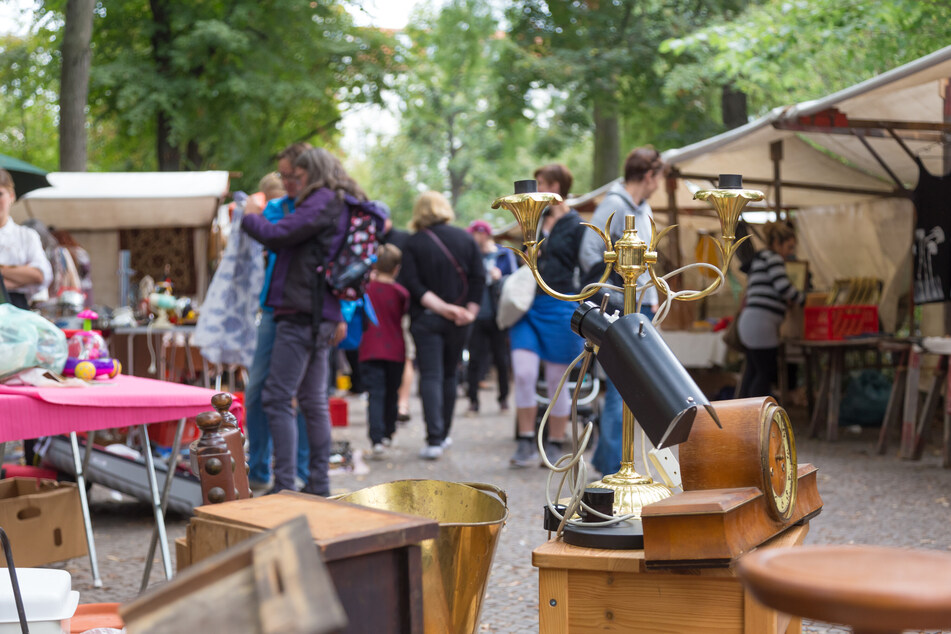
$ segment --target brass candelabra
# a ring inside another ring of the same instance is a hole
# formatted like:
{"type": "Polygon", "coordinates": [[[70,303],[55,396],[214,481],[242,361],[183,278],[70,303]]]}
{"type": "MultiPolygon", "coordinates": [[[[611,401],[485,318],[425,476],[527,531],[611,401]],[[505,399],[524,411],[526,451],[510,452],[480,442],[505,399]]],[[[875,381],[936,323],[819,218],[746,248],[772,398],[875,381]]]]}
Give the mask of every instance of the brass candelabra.
{"type": "MultiPolygon", "coordinates": [[[[613,243],[610,236],[611,216],[603,229],[588,223],[582,223],[597,233],[605,244],[603,259],[605,267],[598,284],[589,285],[576,294],[571,295],[557,292],[549,287],[538,271],[537,260],[542,242],[537,239],[538,226],[543,212],[550,204],[563,201],[558,194],[537,192],[535,182],[530,180],[515,182],[515,194],[496,199],[492,205],[493,210],[502,207],[513,213],[521,229],[525,251],[513,250],[531,270],[538,285],[550,296],[566,301],[582,302],[599,292],[613,269],[623,279],[623,313],[628,314],[637,311],[637,279],[646,269],[652,282],[662,294],[669,296],[667,300],[694,301],[710,295],[720,287],[723,278],[720,274],[705,289],[672,295],[669,286],[655,271],[658,243],[675,225],[656,233],[652,220],[652,237],[649,245],[638,236],[633,215],[626,215],[622,236],[613,243]]],[[[634,467],[635,415],[624,402],[622,418],[622,453],[620,470],[589,486],[612,489],[615,493],[614,515],[631,515],[639,520],[642,507],[670,496],[672,492],[667,486],[637,472],[634,467]]],[[[721,228],[721,236],[716,242],[722,261],[719,272],[725,273],[738,247],[746,238],[736,241],[735,230],[741,213],[748,202],[761,200],[765,197],[761,191],[742,189],[742,176],[722,174],[717,189],[698,191],[694,198],[711,202],[717,213],[721,228]]]]}

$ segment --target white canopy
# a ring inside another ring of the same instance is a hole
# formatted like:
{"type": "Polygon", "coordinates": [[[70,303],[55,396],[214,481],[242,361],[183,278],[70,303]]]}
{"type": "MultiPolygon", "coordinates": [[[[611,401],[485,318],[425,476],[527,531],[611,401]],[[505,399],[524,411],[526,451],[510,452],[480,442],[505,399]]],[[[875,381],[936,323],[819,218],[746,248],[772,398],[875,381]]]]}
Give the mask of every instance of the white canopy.
{"type": "Polygon", "coordinates": [[[219,203],[228,191],[228,171],[203,171],[198,172],[141,172],[119,173],[59,172],[47,174],[51,187],[32,191],[16,202],[12,209],[13,220],[20,222],[32,217],[41,220],[47,225],[64,231],[169,227],[209,227],[214,217],[219,203]]]}
{"type": "MultiPolygon", "coordinates": [[[[820,99],[778,108],[748,124],[694,144],[664,152],[662,157],[682,175],[676,186],[677,206],[681,209],[708,209],[708,205],[691,200],[695,189],[712,187],[719,173],[740,173],[749,187],[764,191],[771,206],[775,202],[774,169],[770,146],[778,141],[782,144],[782,158],[779,164],[782,206],[799,208],[845,204],[900,193],[896,178],[904,187],[913,188],[918,178],[918,168],[910,154],[918,155],[931,173],[944,173],[942,135],[951,130],[943,115],[945,86],[951,74],[951,46],[820,99]],[[834,108],[845,117],[827,122],[812,117],[834,108]],[[878,161],[863,141],[877,154],[887,169],[878,161]]],[[[668,208],[668,194],[662,186],[649,200],[655,210],[668,208]]],[[[602,193],[607,186],[573,201],[579,204],[602,193]]]]}

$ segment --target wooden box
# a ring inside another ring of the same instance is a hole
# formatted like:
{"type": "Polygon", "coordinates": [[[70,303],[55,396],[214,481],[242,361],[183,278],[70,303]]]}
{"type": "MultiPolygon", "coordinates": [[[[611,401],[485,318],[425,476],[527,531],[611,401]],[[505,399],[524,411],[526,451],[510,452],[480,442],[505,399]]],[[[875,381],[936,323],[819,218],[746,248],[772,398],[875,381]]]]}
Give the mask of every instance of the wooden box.
{"type": "Polygon", "coordinates": [[[198,507],[187,529],[187,548],[176,549],[181,553],[187,552],[189,561],[193,565],[239,542],[301,515],[307,518],[312,537],[323,558],[348,617],[349,625],[345,632],[422,632],[423,624],[420,541],[437,537],[438,523],[432,520],[353,505],[299,493],[283,492],[279,494],[198,507]]]}
{"type": "MultiPolygon", "coordinates": [[[[667,634],[693,634],[700,632],[715,634],[794,634],[801,631],[801,620],[781,614],[758,603],[745,591],[731,568],[712,568],[654,571],[648,570],[642,550],[625,551],[593,549],[570,546],[554,539],[533,551],[533,563],[539,570],[539,625],[541,634],[606,631],[667,634]]],[[[808,526],[796,526],[760,547],[800,545],[808,531],[808,526]]]]}

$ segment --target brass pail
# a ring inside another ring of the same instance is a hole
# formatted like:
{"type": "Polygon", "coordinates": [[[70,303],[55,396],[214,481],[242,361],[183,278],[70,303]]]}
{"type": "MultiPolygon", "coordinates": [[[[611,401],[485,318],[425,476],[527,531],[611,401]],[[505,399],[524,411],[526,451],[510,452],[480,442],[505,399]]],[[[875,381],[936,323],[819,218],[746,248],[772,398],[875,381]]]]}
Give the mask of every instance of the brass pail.
{"type": "Polygon", "coordinates": [[[340,501],[433,519],[439,522],[440,529],[437,538],[421,542],[424,620],[425,632],[435,634],[472,634],[478,626],[482,603],[501,529],[508,515],[506,494],[494,485],[478,483],[461,483],[433,480],[402,480],[382,484],[337,497],[340,501]]]}

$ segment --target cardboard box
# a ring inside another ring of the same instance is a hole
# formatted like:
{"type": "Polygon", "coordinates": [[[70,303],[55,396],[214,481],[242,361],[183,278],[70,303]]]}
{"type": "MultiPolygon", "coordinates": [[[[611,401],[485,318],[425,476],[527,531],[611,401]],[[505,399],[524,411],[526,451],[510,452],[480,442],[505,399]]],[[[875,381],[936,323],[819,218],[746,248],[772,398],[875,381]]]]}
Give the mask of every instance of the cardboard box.
{"type": "MultiPolygon", "coordinates": [[[[76,484],[17,477],[0,480],[0,525],[8,535],[16,567],[32,567],[86,555],[87,551],[79,494],[76,484]]],[[[0,564],[6,566],[5,559],[0,551],[0,564]]]]}

